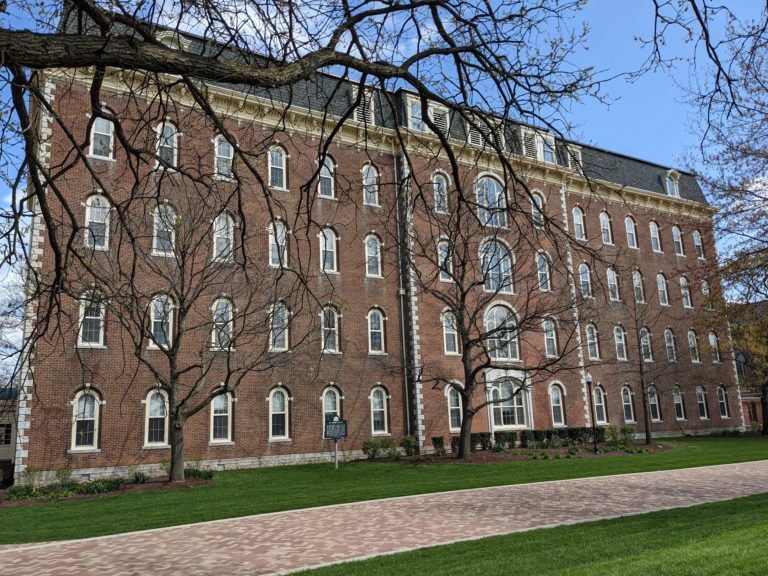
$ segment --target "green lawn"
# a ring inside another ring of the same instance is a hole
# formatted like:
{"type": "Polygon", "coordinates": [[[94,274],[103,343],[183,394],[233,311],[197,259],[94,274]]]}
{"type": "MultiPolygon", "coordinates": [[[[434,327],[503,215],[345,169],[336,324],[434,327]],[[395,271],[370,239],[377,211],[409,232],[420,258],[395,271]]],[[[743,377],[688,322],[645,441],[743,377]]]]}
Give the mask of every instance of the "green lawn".
{"type": "Polygon", "coordinates": [[[455,463],[427,464],[354,462],[342,464],[336,473],[330,464],[279,467],[218,473],[213,483],[202,487],[141,493],[129,493],[86,500],[38,504],[16,508],[0,509],[0,543],[32,542],[86,537],[291,509],[414,494],[509,484],[678,468],[764,459],[768,458],[768,441],[761,438],[704,438],[665,441],[675,448],[665,452],[593,458],[504,462],[488,464],[459,464],[455,463]]]}
{"type": "Polygon", "coordinates": [[[647,576],[730,576],[766,575],[768,570],[768,493],[729,501],[618,519],[551,528],[431,548],[328,567],[301,573],[314,576],[333,576],[358,575],[375,576],[399,574],[480,576],[535,575],[591,576],[598,575],[647,576]]]}

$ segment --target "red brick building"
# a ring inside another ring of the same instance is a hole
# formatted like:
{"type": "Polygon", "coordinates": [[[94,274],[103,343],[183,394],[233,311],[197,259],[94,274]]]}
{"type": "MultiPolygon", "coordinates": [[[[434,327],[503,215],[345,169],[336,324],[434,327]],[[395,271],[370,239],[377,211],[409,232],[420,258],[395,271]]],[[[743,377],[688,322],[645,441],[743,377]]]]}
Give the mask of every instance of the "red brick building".
{"type": "Polygon", "coordinates": [[[463,414],[452,386],[462,387],[461,350],[444,296],[465,280],[476,285],[469,302],[479,329],[514,318],[516,329],[497,333],[484,350],[491,360],[477,377],[485,383],[477,400],[503,398],[478,412],[472,429],[485,432],[592,426],[633,424],[645,429],[642,390],[646,390],[652,433],[673,434],[744,426],[726,326],[703,328],[701,313],[718,290],[708,283],[716,262],[710,210],[692,175],[506,123],[492,136],[435,107],[428,114],[447,134],[460,168],[449,167],[408,93],[365,92],[361,106],[357,85],[327,75],[279,94],[259,94],[231,86],[208,85],[208,99],[221,123],[213,122],[184,88],[164,86],[162,101],[133,90],[138,79],[108,74],[103,87],[105,118],[95,117],[82,76],[51,73],[42,82],[56,112],[37,111],[42,153],[54,178],[46,206],[59,244],[70,242],[73,250],[65,263],[64,296],[54,302],[46,288],[58,267],[39,205],[30,241],[42,298],[29,312],[27,336],[37,335],[31,362],[24,368],[15,472],[32,465],[49,473],[67,466],[83,477],[125,472],[128,465],[156,469],[170,457],[169,378],[175,378],[189,413],[184,429],[185,454],[219,468],[327,459],[334,443],[323,438],[323,421],[337,414],[349,423],[343,449],[357,455],[365,438],[415,436],[425,450],[433,437],[456,435],[463,414]],[[455,267],[480,276],[452,280],[442,249],[455,267]],[[326,148],[328,130],[351,108],[352,113],[326,148]],[[474,191],[472,205],[459,206],[457,189],[474,191]],[[495,137],[505,161],[488,148],[495,137]],[[457,221],[459,214],[477,215],[471,223],[457,221]],[[509,176],[508,161],[525,185],[509,176]]]}

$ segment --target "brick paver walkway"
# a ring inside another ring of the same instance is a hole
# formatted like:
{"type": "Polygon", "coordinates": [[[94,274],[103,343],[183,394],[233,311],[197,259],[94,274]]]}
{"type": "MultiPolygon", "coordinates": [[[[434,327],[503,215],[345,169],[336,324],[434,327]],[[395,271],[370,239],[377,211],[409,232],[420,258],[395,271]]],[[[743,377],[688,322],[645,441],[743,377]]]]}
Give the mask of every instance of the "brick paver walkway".
{"type": "Polygon", "coordinates": [[[38,576],[91,575],[256,575],[288,572],[307,567],[428,546],[543,527],[636,514],[768,492],[768,461],[755,462],[668,471],[507,486],[406,497],[254,516],[82,540],[2,548],[0,562],[4,575],[34,574],[38,576]]]}

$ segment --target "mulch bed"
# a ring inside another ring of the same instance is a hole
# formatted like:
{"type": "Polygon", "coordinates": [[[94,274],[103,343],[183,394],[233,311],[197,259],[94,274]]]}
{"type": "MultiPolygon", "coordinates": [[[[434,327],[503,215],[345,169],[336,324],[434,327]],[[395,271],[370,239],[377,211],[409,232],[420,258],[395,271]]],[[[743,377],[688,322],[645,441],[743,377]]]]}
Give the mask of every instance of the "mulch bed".
{"type": "Polygon", "coordinates": [[[199,487],[213,482],[213,479],[202,479],[200,478],[188,479],[182,482],[170,482],[163,478],[153,478],[142,484],[125,484],[121,486],[119,490],[95,494],[75,494],[71,496],[57,500],[47,499],[29,499],[7,500],[7,495],[5,490],[0,490],[0,508],[9,508],[21,506],[40,504],[45,504],[55,502],[80,500],[111,496],[124,493],[135,492],[149,492],[161,490],[178,489],[186,489],[199,487]]]}

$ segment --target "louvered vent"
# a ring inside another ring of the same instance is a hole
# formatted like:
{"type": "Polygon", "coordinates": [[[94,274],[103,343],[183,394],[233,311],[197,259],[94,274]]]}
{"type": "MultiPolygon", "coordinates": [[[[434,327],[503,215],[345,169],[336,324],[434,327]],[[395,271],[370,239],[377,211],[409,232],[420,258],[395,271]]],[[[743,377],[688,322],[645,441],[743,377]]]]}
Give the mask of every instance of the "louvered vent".
{"type": "Polygon", "coordinates": [[[449,118],[448,111],[444,109],[434,108],[430,108],[430,116],[432,121],[436,127],[438,132],[442,134],[447,136],[449,133],[449,118]]]}
{"type": "Polygon", "coordinates": [[[525,156],[534,159],[538,158],[537,157],[536,135],[532,132],[524,132],[523,137],[523,152],[525,156]]]}
{"type": "MultiPolygon", "coordinates": [[[[373,95],[372,91],[369,89],[365,89],[363,93],[360,97],[354,112],[354,118],[356,121],[372,125],[374,124],[374,118],[373,95]]],[[[358,95],[354,93],[354,102],[358,101],[358,95]]]]}

